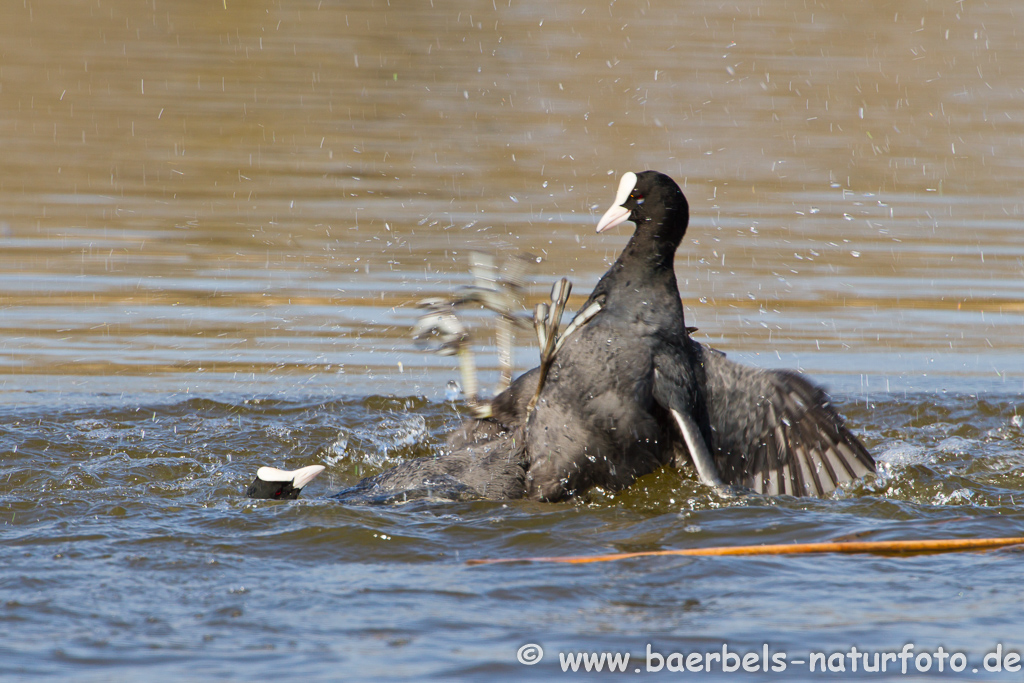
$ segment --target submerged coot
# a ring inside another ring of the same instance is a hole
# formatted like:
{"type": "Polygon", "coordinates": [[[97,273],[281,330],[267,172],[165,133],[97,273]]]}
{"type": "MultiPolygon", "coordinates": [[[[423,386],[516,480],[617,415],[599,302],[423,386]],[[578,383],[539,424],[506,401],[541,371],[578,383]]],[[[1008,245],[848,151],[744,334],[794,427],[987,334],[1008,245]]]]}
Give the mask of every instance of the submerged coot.
{"type": "Polygon", "coordinates": [[[494,500],[518,499],[525,497],[526,460],[522,428],[516,428],[475,443],[468,443],[450,453],[434,458],[417,458],[408,460],[375,476],[365,478],[352,487],[343,490],[333,496],[345,502],[362,503],[381,503],[407,500],[413,498],[434,498],[451,499],[480,498],[494,500]]]}

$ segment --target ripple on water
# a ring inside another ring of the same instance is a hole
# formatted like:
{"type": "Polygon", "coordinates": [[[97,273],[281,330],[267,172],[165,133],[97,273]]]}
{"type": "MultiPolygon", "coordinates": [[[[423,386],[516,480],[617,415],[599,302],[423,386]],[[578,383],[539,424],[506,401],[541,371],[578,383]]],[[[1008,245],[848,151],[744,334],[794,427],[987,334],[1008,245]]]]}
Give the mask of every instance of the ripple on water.
{"type": "MultiPolygon", "coordinates": [[[[10,484],[0,560],[9,568],[0,595],[7,603],[0,617],[17,627],[20,646],[32,651],[28,638],[57,630],[65,634],[41,659],[47,667],[98,661],[155,665],[169,652],[202,653],[215,671],[238,649],[277,661],[289,652],[340,661],[368,647],[426,657],[437,666],[458,670],[458,660],[426,654],[451,645],[437,633],[473,633],[469,647],[531,638],[521,628],[523,609],[544,615],[531,627],[555,644],[572,642],[579,630],[641,634],[716,627],[735,643],[756,639],[748,620],[766,619],[798,631],[813,623],[827,643],[851,637],[846,614],[876,624],[894,609],[890,597],[856,587],[882,577],[898,595],[913,591],[939,599],[952,588],[942,567],[988,585],[1009,586],[1000,553],[924,562],[887,559],[657,559],[584,567],[520,565],[467,569],[462,559],[631,552],[679,547],[790,542],[1013,535],[1024,531],[1024,432],[1014,423],[1015,401],[927,394],[841,405],[851,425],[879,456],[879,474],[822,499],[722,497],[668,469],[653,473],[619,494],[596,489],[569,503],[414,500],[401,505],[343,505],[328,495],[404,459],[440,455],[443,433],[458,418],[451,405],[415,398],[191,399],[67,410],[54,405],[6,409],[0,417],[1,476],[10,484]],[[296,502],[251,501],[241,494],[260,464],[294,467],[318,463],[328,468],[296,502]],[[861,602],[778,619],[785,606],[815,598],[826,605],[852,589],[861,602]],[[384,645],[366,634],[383,633],[384,645]]],[[[1001,606],[986,602],[983,613],[1002,615],[1001,606]]],[[[914,607],[926,624],[930,608],[914,607]]]]}

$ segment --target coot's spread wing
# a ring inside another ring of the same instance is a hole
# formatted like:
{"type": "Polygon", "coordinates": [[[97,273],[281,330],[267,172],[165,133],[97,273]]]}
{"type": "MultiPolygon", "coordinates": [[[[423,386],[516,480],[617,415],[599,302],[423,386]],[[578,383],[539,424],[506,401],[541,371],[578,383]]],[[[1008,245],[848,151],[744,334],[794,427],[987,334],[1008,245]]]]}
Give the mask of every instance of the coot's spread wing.
{"type": "Polygon", "coordinates": [[[701,384],[703,377],[700,364],[700,346],[691,344],[688,337],[681,336],[662,341],[654,358],[653,399],[667,414],[662,420],[673,425],[677,433],[676,437],[665,440],[677,458],[684,452],[677,450],[680,440],[702,483],[718,488],[725,483],[720,475],[712,451],[712,436],[701,384]]]}
{"type": "Polygon", "coordinates": [[[848,482],[875,471],[874,461],[867,450],[847,428],[825,392],[797,373],[783,370],[763,370],[742,365],[729,360],[720,352],[701,345],[707,402],[716,465],[724,481],[770,495],[821,496],[848,482]]]}

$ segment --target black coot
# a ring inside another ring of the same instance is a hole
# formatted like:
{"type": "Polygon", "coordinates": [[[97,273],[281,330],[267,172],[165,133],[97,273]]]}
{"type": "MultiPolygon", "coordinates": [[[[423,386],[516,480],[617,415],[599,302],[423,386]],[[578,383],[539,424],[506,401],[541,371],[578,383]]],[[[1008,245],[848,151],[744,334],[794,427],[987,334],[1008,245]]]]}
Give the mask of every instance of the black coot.
{"type": "Polygon", "coordinates": [[[553,362],[535,409],[526,420],[528,466],[527,495],[542,500],[563,500],[596,485],[616,491],[671,461],[681,424],[688,447],[692,439],[706,457],[711,436],[709,422],[694,367],[697,361],[689,344],[673,267],[674,255],[686,231],[689,218],[688,203],[676,183],[663,174],[649,171],[638,174],[628,173],[622,179],[615,202],[596,227],[599,232],[631,219],[636,225],[635,232],[617,260],[602,277],[581,310],[597,302],[602,310],[565,341],[553,362]]]}
{"type": "Polygon", "coordinates": [[[691,339],[685,326],[671,260],[688,224],[687,204],[676,183],[662,173],[625,174],[615,201],[598,225],[599,232],[631,219],[637,229],[621,256],[600,281],[582,311],[593,301],[601,302],[603,311],[567,341],[558,355],[535,412],[527,418],[525,406],[536,384],[536,369],[525,374],[495,399],[492,419],[468,421],[449,438],[453,446],[526,425],[528,436],[528,491],[531,497],[557,501],[595,484],[619,489],[664,463],[693,463],[705,483],[744,486],[760,493],[820,496],[875,470],[870,453],[846,427],[824,391],[794,371],[758,369],[733,362],[722,353],[691,339]]]}

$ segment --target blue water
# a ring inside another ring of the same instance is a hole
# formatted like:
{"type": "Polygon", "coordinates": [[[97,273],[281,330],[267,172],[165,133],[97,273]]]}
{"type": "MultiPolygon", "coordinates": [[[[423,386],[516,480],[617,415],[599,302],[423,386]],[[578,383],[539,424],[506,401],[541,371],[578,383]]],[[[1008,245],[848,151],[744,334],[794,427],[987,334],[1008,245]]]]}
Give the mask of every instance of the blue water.
{"type": "MultiPolygon", "coordinates": [[[[329,493],[405,458],[430,456],[457,413],[451,405],[421,398],[184,398],[145,402],[132,397],[96,396],[92,402],[4,408],[0,417],[5,503],[2,557],[3,653],[7,675],[102,680],[242,679],[273,670],[316,679],[377,680],[548,678],[561,672],[558,652],[627,652],[646,675],[646,646],[657,652],[760,652],[763,644],[795,661],[816,652],[891,652],[913,642],[916,652],[963,651],[974,668],[998,644],[1019,651],[1019,549],[904,557],[823,555],[756,558],[644,558],[581,566],[529,563],[467,567],[466,559],[578,555],[687,547],[822,541],[852,537],[873,540],[1024,535],[1022,485],[1024,433],[1013,400],[920,393],[841,405],[853,426],[882,461],[881,475],[824,501],[782,498],[721,499],[689,478],[664,471],[644,478],[624,494],[594,493],[568,504],[417,501],[386,507],[345,506],[331,499],[329,493]],[[250,501],[241,494],[258,463],[288,466],[323,462],[329,469],[294,502],[250,501]],[[544,661],[528,668],[516,660],[517,649],[530,642],[544,647],[544,661]]],[[[806,667],[790,662],[786,678],[810,677],[806,667]]]]}

